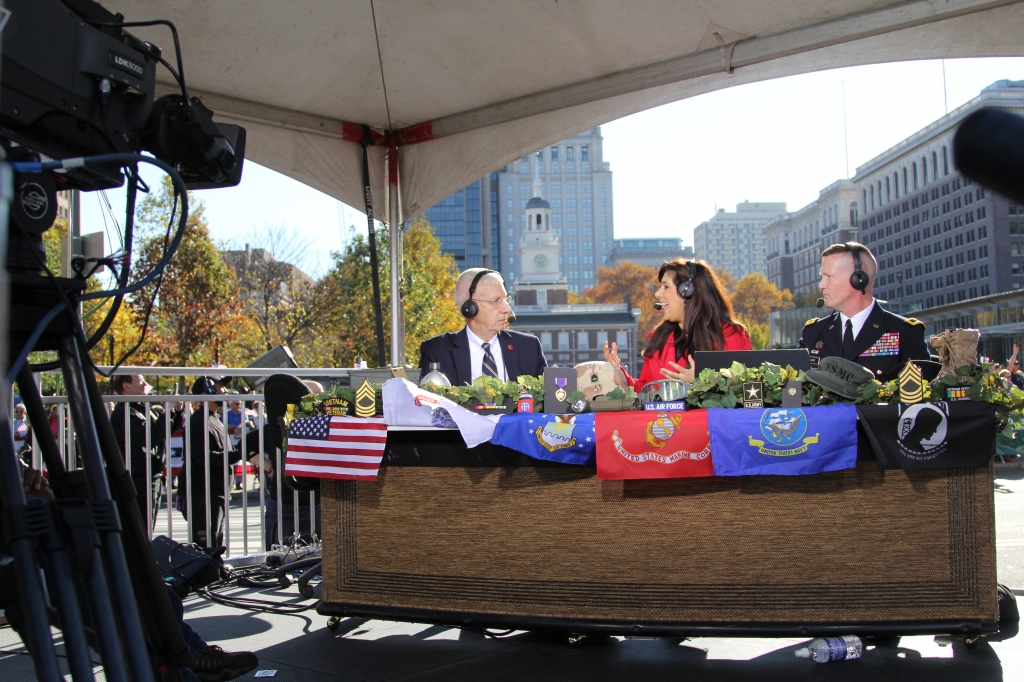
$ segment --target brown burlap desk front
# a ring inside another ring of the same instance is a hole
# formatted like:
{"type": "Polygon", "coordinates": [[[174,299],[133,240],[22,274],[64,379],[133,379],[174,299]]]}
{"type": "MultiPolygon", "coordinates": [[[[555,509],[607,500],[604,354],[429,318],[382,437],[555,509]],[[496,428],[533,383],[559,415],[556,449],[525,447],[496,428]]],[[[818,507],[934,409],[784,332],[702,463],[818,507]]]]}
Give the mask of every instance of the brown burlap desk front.
{"type": "Polygon", "coordinates": [[[592,468],[564,466],[530,467],[384,467],[377,482],[323,481],[324,564],[323,613],[385,613],[419,619],[430,613],[492,615],[495,622],[554,621],[688,625],[912,623],[971,623],[990,630],[997,617],[992,469],[882,471],[875,463],[862,461],[856,469],[819,475],[726,477],[648,481],[599,481],[592,468]]]}

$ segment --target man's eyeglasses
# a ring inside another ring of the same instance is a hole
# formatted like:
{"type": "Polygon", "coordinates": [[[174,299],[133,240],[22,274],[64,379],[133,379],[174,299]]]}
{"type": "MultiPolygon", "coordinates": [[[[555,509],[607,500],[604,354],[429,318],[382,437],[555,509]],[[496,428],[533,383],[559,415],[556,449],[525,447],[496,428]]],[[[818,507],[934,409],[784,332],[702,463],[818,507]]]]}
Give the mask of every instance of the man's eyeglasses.
{"type": "Polygon", "coordinates": [[[487,304],[493,308],[499,308],[504,303],[509,304],[510,308],[514,300],[514,296],[510,294],[502,298],[498,298],[490,300],[472,299],[473,300],[487,304]]]}

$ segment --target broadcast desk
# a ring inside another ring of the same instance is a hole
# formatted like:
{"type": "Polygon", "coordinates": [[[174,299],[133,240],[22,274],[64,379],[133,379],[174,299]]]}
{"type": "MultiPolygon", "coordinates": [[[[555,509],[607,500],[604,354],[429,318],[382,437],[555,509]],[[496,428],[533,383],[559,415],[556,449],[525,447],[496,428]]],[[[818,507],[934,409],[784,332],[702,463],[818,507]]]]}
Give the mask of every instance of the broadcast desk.
{"type": "Polygon", "coordinates": [[[762,476],[633,481],[598,481],[594,468],[541,462],[489,443],[468,451],[457,430],[389,430],[384,464],[377,481],[322,481],[324,548],[321,614],[485,627],[653,636],[871,634],[972,634],[996,631],[997,615],[993,482],[992,468],[884,472],[873,459],[861,458],[856,469],[808,476],[762,476]]]}

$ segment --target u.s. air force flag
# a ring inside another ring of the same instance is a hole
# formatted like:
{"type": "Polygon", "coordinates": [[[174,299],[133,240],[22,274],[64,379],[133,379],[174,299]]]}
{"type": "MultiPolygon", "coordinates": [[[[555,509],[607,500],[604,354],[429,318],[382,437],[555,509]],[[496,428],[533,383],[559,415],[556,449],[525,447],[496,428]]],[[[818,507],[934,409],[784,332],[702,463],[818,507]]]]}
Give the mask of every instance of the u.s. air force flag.
{"type": "Polygon", "coordinates": [[[923,402],[913,404],[867,405],[858,408],[862,424],[881,467],[888,469],[974,468],[987,466],[995,450],[995,409],[993,405],[981,402],[952,402],[930,403],[923,402]]]}
{"type": "Polygon", "coordinates": [[[516,413],[500,417],[491,439],[491,443],[509,448],[538,459],[577,465],[593,464],[595,455],[595,417],[594,413],[575,415],[559,415],[543,413],[516,413]]]}
{"type": "Polygon", "coordinates": [[[817,407],[750,409],[733,409],[717,408],[709,410],[708,419],[715,476],[762,475],[792,475],[811,474],[855,467],[857,457],[856,408],[852,405],[833,405],[817,407]]]}

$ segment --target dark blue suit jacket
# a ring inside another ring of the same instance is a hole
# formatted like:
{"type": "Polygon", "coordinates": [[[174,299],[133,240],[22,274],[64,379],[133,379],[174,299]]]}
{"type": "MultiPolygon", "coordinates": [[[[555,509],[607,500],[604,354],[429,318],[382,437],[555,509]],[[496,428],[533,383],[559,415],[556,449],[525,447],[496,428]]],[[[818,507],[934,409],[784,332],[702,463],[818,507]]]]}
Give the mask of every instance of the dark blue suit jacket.
{"type": "MultiPolygon", "coordinates": [[[[424,376],[428,370],[428,363],[433,362],[439,363],[441,371],[454,386],[470,384],[472,379],[469,342],[465,328],[458,332],[450,332],[425,340],[420,346],[420,367],[424,376]]],[[[542,376],[547,363],[540,341],[536,336],[508,330],[499,333],[497,339],[501,346],[501,351],[507,374],[510,379],[515,380],[519,375],[542,376]]]]}

